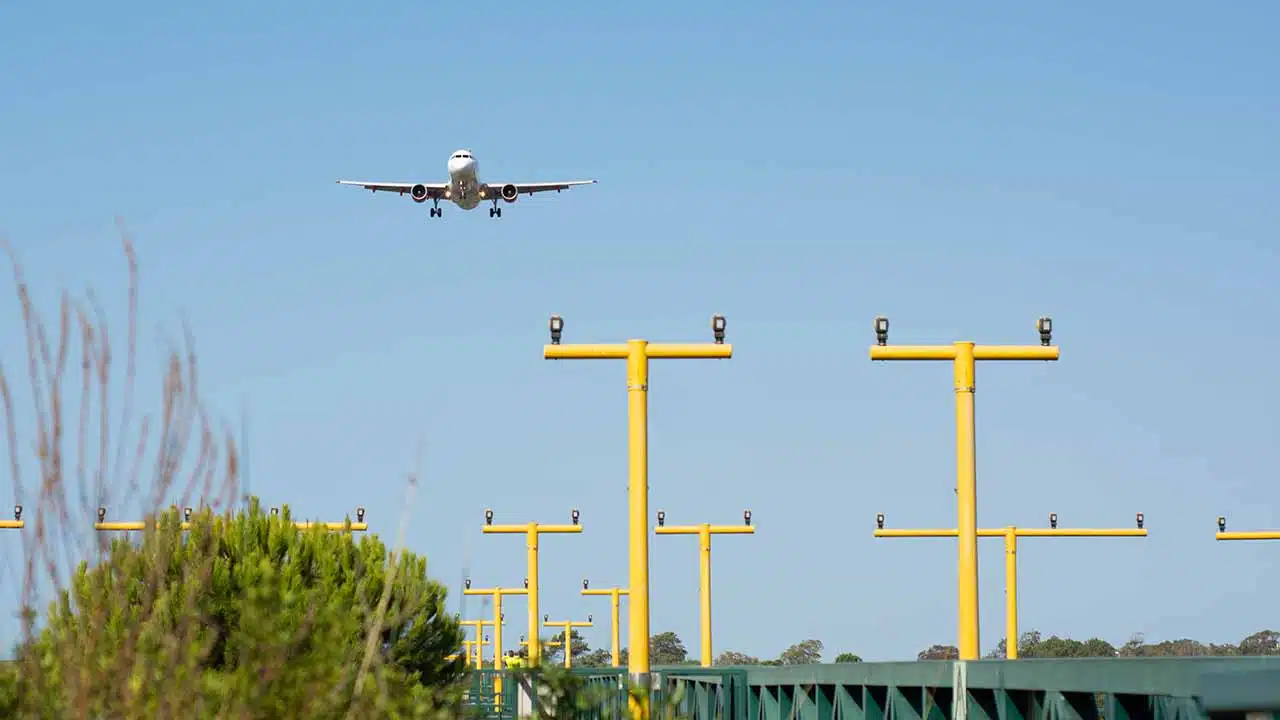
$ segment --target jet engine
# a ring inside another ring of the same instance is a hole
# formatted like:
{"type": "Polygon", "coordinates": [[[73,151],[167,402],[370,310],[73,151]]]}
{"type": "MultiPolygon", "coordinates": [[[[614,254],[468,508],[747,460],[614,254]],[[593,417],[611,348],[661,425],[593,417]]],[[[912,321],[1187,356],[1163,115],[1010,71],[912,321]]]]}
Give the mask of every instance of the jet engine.
{"type": "Polygon", "coordinates": [[[501,196],[503,200],[509,203],[513,203],[518,199],[519,191],[515,184],[508,183],[502,186],[501,191],[501,196]]]}
{"type": "Polygon", "coordinates": [[[425,202],[428,198],[428,190],[424,184],[416,184],[411,187],[410,193],[413,200],[418,203],[425,202]]]}

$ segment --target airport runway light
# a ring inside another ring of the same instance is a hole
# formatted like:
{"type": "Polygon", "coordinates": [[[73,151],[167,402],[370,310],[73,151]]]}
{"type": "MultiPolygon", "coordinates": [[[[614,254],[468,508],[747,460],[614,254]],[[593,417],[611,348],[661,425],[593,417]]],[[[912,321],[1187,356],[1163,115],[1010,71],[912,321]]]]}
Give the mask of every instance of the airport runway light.
{"type": "MultiPolygon", "coordinates": [[[[543,625],[562,628],[562,639],[561,643],[564,653],[563,667],[569,670],[572,666],[572,633],[574,628],[583,627],[593,627],[593,618],[589,614],[587,621],[551,621],[548,614],[543,616],[543,625]]],[[[529,646],[531,652],[536,643],[529,646]]]]}
{"type": "MultiPolygon", "coordinates": [[[[650,635],[648,525],[648,463],[647,450],[649,361],[656,359],[727,359],[732,357],[732,345],[723,342],[723,333],[716,333],[716,325],[724,329],[723,315],[712,323],[714,343],[651,343],[642,339],[632,339],[623,344],[594,344],[560,345],[563,318],[553,316],[551,326],[551,344],[544,346],[544,359],[626,360],[627,370],[629,454],[628,492],[629,500],[629,570],[628,587],[630,591],[629,614],[629,673],[632,683],[651,688],[649,646],[650,635]]],[[[634,717],[647,719],[650,713],[646,693],[631,709],[634,717]]]]}
{"type": "Polygon", "coordinates": [[[1218,530],[1215,539],[1219,541],[1246,540],[1280,540],[1280,530],[1231,531],[1226,531],[1227,523],[1225,517],[1219,516],[1217,519],[1218,530]]]}
{"type": "Polygon", "coordinates": [[[0,529],[21,529],[25,527],[25,521],[22,519],[23,507],[20,503],[14,506],[13,520],[0,520],[0,529]]]}
{"type": "Polygon", "coordinates": [[[665,512],[658,511],[658,525],[655,529],[655,533],[661,535],[697,535],[699,540],[700,573],[701,663],[702,667],[711,667],[713,663],[711,595],[711,536],[721,534],[754,534],[755,528],[751,526],[751,510],[745,510],[743,514],[744,525],[713,525],[708,523],[686,526],[665,526],[665,512]]]}
{"type": "MultiPolygon", "coordinates": [[[[537,637],[539,625],[539,536],[545,534],[582,533],[579,509],[573,508],[570,514],[572,525],[539,524],[534,522],[516,525],[492,525],[493,512],[490,508],[485,510],[486,525],[481,530],[485,533],[508,534],[522,534],[526,537],[527,555],[527,568],[526,587],[528,591],[528,632],[531,637],[537,637]]],[[[541,652],[537,642],[529,646],[529,665],[535,667],[540,663],[541,652]]]]}
{"type": "Polygon", "coordinates": [[[627,588],[615,587],[600,589],[590,589],[589,580],[584,578],[581,594],[585,596],[605,596],[610,597],[611,603],[611,667],[620,667],[620,607],[621,597],[630,594],[627,588]]]}
{"type": "MultiPolygon", "coordinates": [[[[1149,532],[1144,528],[1143,513],[1137,513],[1138,528],[1057,528],[1057,513],[1050,513],[1050,527],[1046,529],[1026,528],[1012,526],[990,529],[976,529],[977,537],[1000,537],[1004,538],[1005,560],[1006,632],[1006,658],[1017,659],[1018,653],[1017,547],[1019,538],[1042,538],[1085,537],[1094,538],[1147,537],[1149,532]]],[[[955,538],[960,533],[955,529],[884,529],[884,516],[880,513],[877,517],[877,528],[874,533],[874,537],[920,538],[955,538]]]]}
{"type": "MultiPolygon", "coordinates": [[[[322,527],[331,531],[365,532],[369,528],[364,519],[364,508],[360,506],[357,510],[357,522],[327,522],[297,521],[293,523],[298,530],[306,530],[314,526],[322,527]]],[[[106,521],[107,508],[100,505],[97,509],[97,519],[94,525],[94,530],[111,532],[118,531],[144,531],[149,525],[153,525],[155,521],[106,521]]],[[[189,530],[193,524],[191,520],[193,513],[193,508],[187,507],[183,509],[183,520],[180,525],[182,530],[189,530]]],[[[279,508],[270,508],[271,517],[279,517],[279,508]]]]}
{"type": "MultiPolygon", "coordinates": [[[[525,588],[511,588],[495,587],[479,589],[473,588],[470,578],[465,578],[464,583],[464,595],[471,595],[488,596],[492,598],[493,604],[494,629],[493,638],[494,662],[493,666],[496,671],[504,670],[502,636],[503,618],[502,600],[506,595],[529,595],[528,578],[525,578],[525,588]]],[[[495,706],[500,713],[502,701],[502,675],[499,671],[494,677],[495,706]]]]}
{"type": "Polygon", "coordinates": [[[888,346],[888,319],[880,315],[875,319],[876,345],[870,347],[870,360],[952,361],[956,402],[957,439],[956,443],[957,481],[958,573],[959,659],[974,660],[980,656],[980,637],[978,603],[978,562],[976,540],[976,463],[974,423],[975,361],[1015,361],[1026,360],[1055,361],[1059,359],[1059,347],[1051,345],[1051,318],[1042,317],[1036,322],[1041,344],[1021,346],[979,345],[971,341],[958,341],[950,345],[888,346]]]}

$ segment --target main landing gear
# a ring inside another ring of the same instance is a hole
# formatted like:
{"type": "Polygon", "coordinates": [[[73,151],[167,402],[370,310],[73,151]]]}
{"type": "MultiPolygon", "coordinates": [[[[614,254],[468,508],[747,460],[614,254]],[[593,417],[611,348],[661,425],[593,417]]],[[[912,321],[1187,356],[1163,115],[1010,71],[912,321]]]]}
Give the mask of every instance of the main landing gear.
{"type": "Polygon", "coordinates": [[[439,199],[433,199],[433,207],[429,209],[430,217],[442,217],[442,210],[439,206],[439,199]]]}
{"type": "Polygon", "coordinates": [[[493,207],[490,208],[490,217],[501,217],[502,213],[502,209],[498,205],[498,200],[494,199],[493,201],[493,207]]]}

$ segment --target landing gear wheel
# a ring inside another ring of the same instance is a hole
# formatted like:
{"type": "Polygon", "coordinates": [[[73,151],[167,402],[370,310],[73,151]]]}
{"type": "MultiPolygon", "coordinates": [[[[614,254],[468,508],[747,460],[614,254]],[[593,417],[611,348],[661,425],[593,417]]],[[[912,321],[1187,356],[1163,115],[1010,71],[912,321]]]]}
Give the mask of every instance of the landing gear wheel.
{"type": "Polygon", "coordinates": [[[430,217],[442,217],[442,209],[437,207],[430,208],[430,217]]]}
{"type": "Polygon", "coordinates": [[[501,217],[502,213],[502,209],[498,207],[494,207],[490,209],[490,217],[501,217]]]}

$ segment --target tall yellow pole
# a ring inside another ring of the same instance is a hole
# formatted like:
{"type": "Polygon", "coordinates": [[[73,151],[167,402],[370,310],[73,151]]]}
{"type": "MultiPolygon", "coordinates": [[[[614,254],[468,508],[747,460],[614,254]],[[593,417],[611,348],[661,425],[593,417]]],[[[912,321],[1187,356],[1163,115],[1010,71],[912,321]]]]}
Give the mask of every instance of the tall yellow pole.
{"type": "MultiPolygon", "coordinates": [[[[712,327],[715,343],[661,344],[638,339],[629,340],[626,344],[598,344],[560,345],[564,319],[554,314],[550,322],[551,344],[544,346],[544,359],[604,359],[627,360],[627,378],[629,431],[629,471],[628,475],[629,519],[629,675],[632,683],[647,689],[651,688],[649,646],[650,639],[649,626],[647,428],[648,363],[652,359],[727,359],[732,357],[732,345],[724,344],[725,318],[719,314],[712,317],[712,327]]],[[[649,718],[648,692],[630,706],[634,719],[649,718]]]]}
{"type": "Polygon", "coordinates": [[[602,589],[590,589],[588,580],[584,578],[582,595],[607,596],[611,598],[611,667],[620,667],[620,606],[621,596],[630,594],[628,589],[617,587],[602,589]]]}
{"type": "Polygon", "coordinates": [[[539,538],[541,534],[582,533],[582,528],[579,524],[580,515],[577,509],[571,510],[572,525],[555,525],[532,522],[521,525],[493,525],[493,510],[485,509],[486,524],[483,528],[483,533],[510,534],[524,534],[526,538],[528,576],[528,631],[530,639],[529,650],[529,666],[536,666],[540,663],[541,651],[538,629],[540,583],[539,578],[539,538]]]}
{"type": "Polygon", "coordinates": [[[473,589],[469,577],[464,582],[464,595],[487,595],[493,598],[494,612],[494,634],[493,638],[494,660],[493,667],[496,672],[494,677],[495,705],[500,710],[502,695],[502,679],[501,672],[504,668],[502,633],[503,621],[502,600],[505,595],[527,595],[530,591],[526,588],[504,588],[498,587],[479,589],[473,589]]]}
{"type": "MultiPolygon", "coordinates": [[[[1037,537],[1093,537],[1148,537],[1143,513],[1136,513],[1137,528],[1057,528],[1057,513],[1050,513],[1050,528],[1023,528],[1012,526],[996,529],[976,529],[976,537],[1000,537],[1004,538],[1006,582],[1006,659],[1018,659],[1018,637],[1017,558],[1018,538],[1037,537]]],[[[955,529],[884,529],[884,514],[878,514],[874,537],[923,538],[957,537],[961,534],[955,529]]]]}
{"type": "Polygon", "coordinates": [[[1218,530],[1215,537],[1217,541],[1263,540],[1280,540],[1280,530],[1234,531],[1226,531],[1226,518],[1221,516],[1217,518],[1218,530]]]}
{"type": "Polygon", "coordinates": [[[958,534],[958,643],[960,660],[978,659],[980,652],[980,645],[976,516],[977,510],[974,402],[975,380],[975,360],[1029,360],[1056,361],[1059,357],[1059,348],[1051,345],[1052,321],[1042,316],[1037,323],[1041,346],[986,346],[967,341],[956,342],[949,346],[887,346],[888,320],[881,315],[875,319],[877,344],[870,347],[870,359],[878,360],[953,361],[956,401],[957,526],[958,534]]]}
{"type": "MultiPolygon", "coordinates": [[[[628,504],[629,510],[629,587],[634,593],[629,604],[629,637],[631,641],[629,656],[629,671],[633,682],[641,682],[647,689],[651,685],[649,677],[650,664],[649,651],[650,626],[649,595],[648,499],[647,414],[648,369],[647,341],[634,339],[628,341],[627,375],[629,438],[628,504]]],[[[647,706],[642,710],[646,718],[648,713],[647,706]]]]}
{"type": "Polygon", "coordinates": [[[572,667],[572,636],[573,628],[580,627],[593,627],[593,618],[589,616],[587,622],[575,621],[550,621],[548,616],[544,616],[543,625],[562,628],[562,640],[560,643],[564,650],[564,657],[563,664],[564,668],[569,669],[572,667]]]}
{"type": "Polygon", "coordinates": [[[1005,565],[1006,580],[1005,584],[1006,614],[1006,658],[1011,659],[1017,659],[1019,638],[1018,627],[1017,580],[1017,544],[1018,534],[1015,527],[1009,526],[1004,533],[1005,565]]]}
{"type": "Polygon", "coordinates": [[[954,363],[957,435],[956,446],[957,479],[958,575],[959,588],[958,601],[959,650],[961,659],[976,659],[980,653],[979,626],[979,602],[977,536],[975,431],[974,424],[974,377],[975,373],[974,342],[956,342],[954,363]]]}
{"type": "Polygon", "coordinates": [[[658,525],[655,529],[655,534],[668,535],[697,535],[699,539],[700,577],[700,599],[701,633],[700,654],[702,667],[709,667],[713,666],[711,582],[711,535],[716,534],[754,534],[755,528],[750,525],[752,513],[748,510],[743,512],[745,524],[741,526],[717,526],[706,523],[688,526],[665,526],[665,512],[658,511],[658,525]]]}

